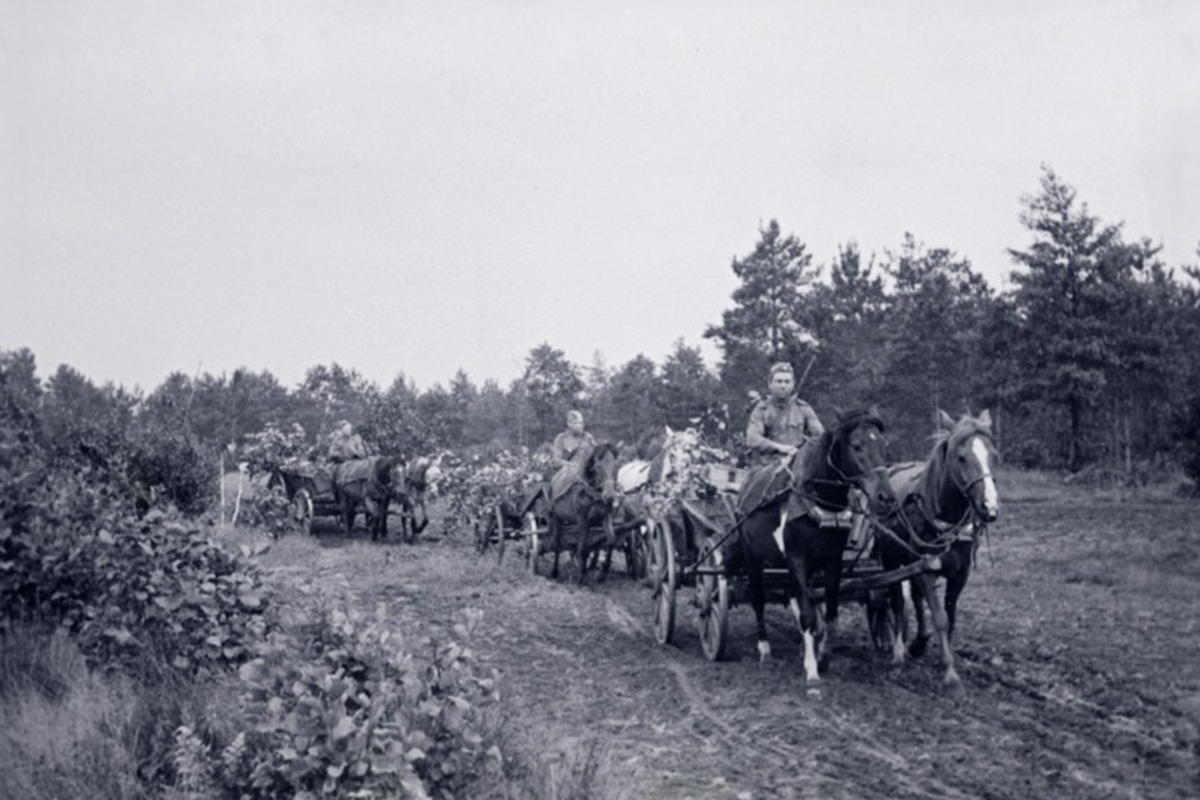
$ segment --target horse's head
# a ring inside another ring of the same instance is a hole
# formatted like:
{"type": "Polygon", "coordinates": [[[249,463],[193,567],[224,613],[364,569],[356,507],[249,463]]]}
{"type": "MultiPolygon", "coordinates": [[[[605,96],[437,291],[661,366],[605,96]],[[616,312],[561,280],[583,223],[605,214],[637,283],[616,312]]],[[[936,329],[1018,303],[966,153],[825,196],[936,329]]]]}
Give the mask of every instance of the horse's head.
{"type": "Polygon", "coordinates": [[[954,488],[969,501],[973,511],[978,518],[987,522],[995,521],[999,514],[999,500],[994,478],[993,468],[998,456],[991,429],[990,411],[985,410],[976,418],[965,415],[957,422],[939,409],[939,435],[944,437],[946,477],[954,488]]]}
{"type": "Polygon", "coordinates": [[[395,485],[394,477],[403,469],[394,458],[383,456],[379,456],[374,458],[371,465],[372,479],[376,484],[382,487],[387,487],[395,485]]]}
{"type": "Polygon", "coordinates": [[[828,433],[829,445],[826,461],[834,475],[863,492],[870,507],[878,513],[887,513],[895,506],[896,498],[887,473],[885,426],[875,411],[860,410],[838,415],[838,424],[828,433]]]}
{"type": "Polygon", "coordinates": [[[585,484],[597,491],[605,502],[616,503],[619,497],[616,480],[618,468],[618,452],[616,446],[610,443],[600,443],[590,450],[583,463],[582,476],[585,484]]]}
{"type": "Polygon", "coordinates": [[[676,431],[667,426],[666,435],[658,452],[651,460],[650,473],[651,482],[658,483],[686,471],[691,464],[699,444],[699,436],[696,430],[690,428],[680,431],[676,431]]]}

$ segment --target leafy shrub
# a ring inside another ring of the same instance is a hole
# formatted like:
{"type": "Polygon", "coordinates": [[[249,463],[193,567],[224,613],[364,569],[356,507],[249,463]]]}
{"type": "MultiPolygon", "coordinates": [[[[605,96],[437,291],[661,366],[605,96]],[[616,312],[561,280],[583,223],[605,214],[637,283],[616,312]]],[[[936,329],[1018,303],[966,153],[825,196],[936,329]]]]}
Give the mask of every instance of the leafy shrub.
{"type": "Polygon", "coordinates": [[[282,487],[275,485],[270,487],[255,485],[253,491],[243,497],[238,523],[261,529],[275,539],[302,531],[302,525],[296,515],[293,504],[287,497],[282,487]]]}
{"type": "Polygon", "coordinates": [[[243,450],[242,460],[246,461],[250,474],[270,473],[289,463],[293,463],[305,457],[309,449],[304,429],[297,423],[293,423],[289,430],[282,430],[274,425],[268,425],[263,431],[249,436],[243,450]]]}
{"type": "Polygon", "coordinates": [[[117,488],[89,481],[87,474],[34,467],[28,472],[0,465],[0,631],[14,618],[41,619],[75,633],[84,652],[93,660],[124,668],[134,673],[162,663],[205,673],[245,660],[247,643],[259,640],[265,632],[264,601],[257,572],[207,539],[198,528],[155,511],[139,522],[131,518],[117,488]]]}
{"type": "MultiPolygon", "coordinates": [[[[465,643],[405,642],[388,629],[385,610],[380,607],[373,620],[355,612],[327,611],[305,631],[299,644],[283,634],[275,634],[240,671],[248,689],[243,702],[254,727],[239,743],[238,768],[221,776],[230,788],[249,785],[254,797],[454,797],[501,761],[498,748],[486,746],[478,709],[496,699],[494,678],[481,676],[465,643]],[[433,657],[423,663],[413,653],[426,647],[433,657]],[[298,649],[308,657],[296,659],[298,649]]],[[[468,611],[464,622],[456,626],[457,635],[466,643],[482,615],[468,611]]]]}
{"type": "Polygon", "coordinates": [[[160,492],[164,499],[183,511],[197,513],[204,510],[214,497],[217,483],[217,459],[200,445],[186,430],[154,426],[138,432],[133,438],[128,467],[128,479],[143,511],[153,503],[154,491],[160,492]]]}

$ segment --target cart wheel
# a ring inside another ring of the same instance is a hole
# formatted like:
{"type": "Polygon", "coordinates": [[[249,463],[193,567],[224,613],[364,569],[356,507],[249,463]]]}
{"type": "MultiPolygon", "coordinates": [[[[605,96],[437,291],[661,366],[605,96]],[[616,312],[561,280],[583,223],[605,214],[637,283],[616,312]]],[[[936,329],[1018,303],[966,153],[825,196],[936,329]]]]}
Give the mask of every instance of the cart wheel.
{"type": "Polygon", "coordinates": [[[297,522],[302,535],[312,535],[313,505],[309,492],[305,489],[299,489],[292,497],[292,508],[293,518],[297,522]]]}
{"type": "Polygon", "coordinates": [[[539,574],[538,567],[538,563],[540,555],[540,536],[538,532],[536,519],[532,513],[526,516],[527,528],[528,554],[527,558],[528,572],[533,575],[539,574]]]}
{"type": "Polygon", "coordinates": [[[699,566],[701,571],[697,577],[699,608],[699,634],[704,655],[711,661],[720,661],[725,653],[730,596],[728,578],[725,573],[725,565],[723,553],[712,537],[707,537],[702,544],[705,557],[699,566]]]}
{"type": "Polygon", "coordinates": [[[495,508],[494,515],[495,524],[494,529],[497,564],[502,564],[505,552],[507,535],[504,525],[504,521],[501,508],[498,504],[495,508]]]}
{"type": "Polygon", "coordinates": [[[653,619],[655,640],[660,644],[669,644],[673,637],[676,613],[676,593],[678,584],[677,573],[678,568],[669,523],[662,519],[656,519],[651,522],[650,547],[653,565],[650,571],[653,589],[654,615],[653,619]]]}
{"type": "Polygon", "coordinates": [[[629,533],[626,539],[625,551],[627,568],[630,577],[635,580],[640,580],[648,583],[648,575],[649,547],[648,536],[644,525],[640,525],[629,533]]]}

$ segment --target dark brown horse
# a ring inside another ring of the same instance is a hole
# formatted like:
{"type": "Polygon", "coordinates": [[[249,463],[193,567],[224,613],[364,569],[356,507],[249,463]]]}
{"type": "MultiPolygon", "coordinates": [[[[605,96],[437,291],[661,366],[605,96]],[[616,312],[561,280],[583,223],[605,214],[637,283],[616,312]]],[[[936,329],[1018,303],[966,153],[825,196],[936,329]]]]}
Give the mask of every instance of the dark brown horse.
{"type": "MultiPolygon", "coordinates": [[[[982,528],[999,517],[999,501],[992,470],[998,454],[992,437],[990,412],[984,411],[977,419],[965,415],[956,423],[940,410],[938,438],[927,461],[893,466],[888,471],[899,501],[895,512],[883,520],[884,529],[876,533],[876,548],[885,570],[890,570],[928,556],[938,556],[942,565],[938,573],[922,572],[912,581],[914,603],[919,631],[911,649],[913,657],[923,653],[928,639],[923,608],[928,603],[941,648],[945,669],[944,684],[953,694],[962,694],[961,682],[955,668],[950,641],[954,630],[957,602],[969,576],[971,564],[982,528]],[[936,583],[938,575],[946,578],[945,606],[938,602],[936,583]]],[[[891,587],[891,609],[897,624],[892,648],[894,664],[903,663],[908,652],[905,643],[907,632],[902,585],[891,587]]]]}
{"type": "Polygon", "coordinates": [[[400,475],[402,468],[394,459],[382,456],[375,456],[365,459],[352,460],[337,464],[334,471],[334,493],[341,507],[343,523],[347,534],[352,533],[358,506],[363,505],[366,517],[366,525],[373,541],[387,536],[387,515],[395,481],[400,475]]]}
{"type": "Polygon", "coordinates": [[[577,529],[576,560],[580,569],[579,583],[585,583],[588,569],[587,558],[591,548],[590,528],[602,525],[608,532],[606,544],[611,545],[613,537],[612,516],[618,501],[616,482],[618,464],[617,449],[610,443],[600,443],[590,450],[585,449],[577,453],[574,461],[559,470],[551,481],[546,515],[554,554],[554,563],[551,575],[557,579],[565,527],[572,524],[577,529]]]}
{"type": "Polygon", "coordinates": [[[886,472],[884,425],[874,412],[858,411],[839,416],[837,425],[801,449],[786,466],[776,465],[761,467],[749,475],[738,497],[739,513],[742,517],[737,545],[731,555],[730,569],[743,568],[748,578],[750,597],[757,618],[759,656],[765,660],[770,654],[764,618],[766,599],[763,573],[766,567],[785,566],[791,580],[789,605],[798,623],[804,644],[805,680],[815,683],[828,658],[825,652],[826,631],[818,620],[810,584],[818,569],[825,574],[825,621],[830,631],[836,625],[843,557],[850,528],[822,526],[822,512],[839,512],[851,508],[852,497],[864,497],[873,512],[891,508],[895,500],[886,472]]]}

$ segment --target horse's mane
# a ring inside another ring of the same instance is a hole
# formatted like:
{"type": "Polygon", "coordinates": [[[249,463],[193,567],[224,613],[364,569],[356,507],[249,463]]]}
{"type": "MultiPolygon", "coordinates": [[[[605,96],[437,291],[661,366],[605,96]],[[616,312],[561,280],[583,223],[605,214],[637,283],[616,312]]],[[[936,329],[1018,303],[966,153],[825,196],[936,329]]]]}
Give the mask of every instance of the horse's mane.
{"type": "Polygon", "coordinates": [[[931,437],[934,443],[929,457],[922,467],[919,480],[921,494],[929,503],[945,480],[951,449],[964,439],[974,435],[981,435],[991,441],[992,435],[991,426],[970,415],[964,415],[951,427],[940,427],[931,437]]]}
{"type": "Polygon", "coordinates": [[[385,456],[376,456],[371,459],[371,469],[372,479],[379,484],[389,484],[391,481],[391,472],[394,465],[393,459],[385,456]]]}
{"type": "Polygon", "coordinates": [[[430,459],[422,456],[418,456],[408,463],[404,471],[404,480],[406,484],[413,486],[419,490],[423,490],[426,485],[426,475],[432,463],[430,459]]]}
{"type": "Polygon", "coordinates": [[[972,435],[979,434],[992,438],[992,433],[990,425],[984,423],[977,418],[965,415],[955,423],[953,428],[939,428],[932,436],[935,450],[942,445],[952,442],[957,442],[972,435]]]}
{"type": "Polygon", "coordinates": [[[872,410],[859,409],[846,412],[838,412],[836,425],[828,429],[818,438],[813,446],[801,448],[791,464],[792,473],[797,484],[813,478],[819,478],[826,473],[826,468],[830,464],[833,448],[847,437],[853,430],[862,425],[873,425],[882,432],[886,430],[883,420],[872,410]]]}
{"type": "Polygon", "coordinates": [[[587,454],[582,463],[582,473],[585,478],[590,477],[594,472],[597,461],[607,453],[611,453],[615,457],[619,456],[617,448],[614,444],[607,442],[603,442],[595,445],[587,454]]]}

